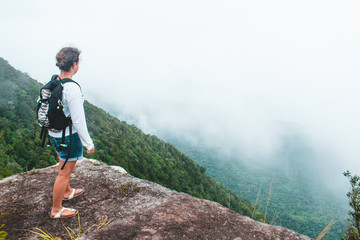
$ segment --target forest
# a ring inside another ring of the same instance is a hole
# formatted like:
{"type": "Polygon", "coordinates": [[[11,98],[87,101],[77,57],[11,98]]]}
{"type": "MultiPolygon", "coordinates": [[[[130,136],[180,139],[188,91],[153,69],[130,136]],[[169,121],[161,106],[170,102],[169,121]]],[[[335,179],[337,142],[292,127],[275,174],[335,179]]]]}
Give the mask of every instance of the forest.
{"type": "Polygon", "coordinates": [[[215,179],[225,187],[249,200],[254,204],[258,204],[260,212],[267,213],[266,218],[271,224],[283,226],[303,234],[311,237],[315,239],[322,230],[332,221],[336,221],[329,231],[322,239],[324,240],[337,239],[341,239],[344,234],[347,222],[346,220],[349,209],[346,200],[346,196],[334,196],[328,192],[323,187],[319,182],[318,176],[306,167],[306,160],[311,166],[311,157],[308,150],[306,149],[306,145],[298,135],[295,134],[288,137],[283,149],[290,157],[296,157],[299,166],[292,165],[292,170],[284,168],[284,162],[267,166],[262,166],[245,164],[238,158],[220,153],[215,149],[210,149],[205,146],[199,146],[179,140],[180,138],[169,137],[168,141],[175,145],[179,150],[188,156],[201,166],[206,167],[208,175],[215,179]],[[223,172],[227,173],[225,176],[223,172]]]}
{"type": "MultiPolygon", "coordinates": [[[[154,136],[146,134],[136,127],[114,117],[89,102],[85,101],[84,105],[87,119],[88,129],[94,141],[96,149],[95,154],[88,156],[111,165],[118,165],[127,170],[131,175],[157,183],[174,190],[187,193],[199,198],[202,198],[217,202],[237,212],[247,216],[251,216],[255,219],[262,221],[264,216],[259,210],[253,212],[254,206],[247,200],[229,190],[208,176],[205,168],[198,165],[191,159],[179,151],[172,145],[154,136]]],[[[5,60],[0,57],[0,179],[21,172],[57,164],[54,148],[50,147],[41,148],[40,127],[37,122],[36,115],[37,100],[41,84],[24,73],[15,69],[5,60]]]]}

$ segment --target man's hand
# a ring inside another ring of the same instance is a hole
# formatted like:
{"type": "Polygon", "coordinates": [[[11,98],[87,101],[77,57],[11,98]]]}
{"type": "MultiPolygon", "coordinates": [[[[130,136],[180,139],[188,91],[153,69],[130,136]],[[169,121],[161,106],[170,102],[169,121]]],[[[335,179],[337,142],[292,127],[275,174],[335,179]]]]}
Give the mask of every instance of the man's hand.
{"type": "Polygon", "coordinates": [[[95,149],[94,147],[89,150],[87,150],[87,153],[90,154],[94,153],[95,149]]]}

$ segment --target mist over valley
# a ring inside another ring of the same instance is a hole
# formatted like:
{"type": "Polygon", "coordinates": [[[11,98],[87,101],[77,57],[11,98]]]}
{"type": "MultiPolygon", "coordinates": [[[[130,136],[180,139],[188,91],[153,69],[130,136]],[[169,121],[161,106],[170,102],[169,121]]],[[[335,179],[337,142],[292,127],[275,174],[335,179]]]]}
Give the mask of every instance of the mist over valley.
{"type": "Polygon", "coordinates": [[[262,0],[257,2],[239,1],[191,1],[171,2],[163,0],[133,2],[108,0],[102,3],[66,0],[59,3],[42,0],[18,2],[7,0],[0,2],[0,25],[4,33],[0,40],[0,55],[16,68],[42,83],[47,82],[53,74],[59,71],[55,64],[55,53],[64,46],[78,47],[81,51],[80,69],[73,79],[80,83],[86,100],[104,109],[119,119],[137,127],[147,134],[154,135],[172,144],[206,169],[206,173],[225,186],[255,202],[261,184],[262,207],[266,206],[267,190],[272,180],[276,182],[270,202],[269,214],[277,221],[302,223],[294,227],[304,231],[319,232],[306,227],[315,220],[320,228],[330,220],[341,220],[347,211],[346,194],[350,187],[343,173],[347,170],[360,175],[360,70],[360,34],[358,30],[360,5],[358,1],[311,1],[291,2],[283,0],[272,2],[262,0]],[[62,17],[54,17],[54,8],[62,17]],[[314,220],[314,216],[325,216],[314,220]]]}

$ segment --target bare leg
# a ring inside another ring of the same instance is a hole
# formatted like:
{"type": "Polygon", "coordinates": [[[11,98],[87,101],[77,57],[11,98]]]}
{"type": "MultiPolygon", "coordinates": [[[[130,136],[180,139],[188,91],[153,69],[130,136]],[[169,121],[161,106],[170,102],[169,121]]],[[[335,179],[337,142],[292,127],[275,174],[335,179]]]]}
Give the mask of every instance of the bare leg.
{"type": "Polygon", "coordinates": [[[68,183],[66,189],[65,188],[64,198],[70,197],[69,196],[72,192],[72,188],[70,187],[70,183],[68,183]]]}
{"type": "MultiPolygon", "coordinates": [[[[69,183],[68,183],[65,191],[65,195],[69,196],[70,195],[72,190],[70,186],[70,181],[69,179],[69,183]]],[[[59,154],[57,154],[58,159],[59,163],[59,168],[60,166],[59,170],[60,169],[63,163],[64,162],[60,160],[59,154]]]]}
{"type": "MultiPolygon", "coordinates": [[[[64,198],[68,198],[72,192],[72,188],[70,186],[70,179],[69,182],[67,186],[65,191],[64,198]]],[[[57,155],[59,163],[59,165],[63,163],[62,162],[60,159],[58,153],[57,155]]],[[[80,192],[83,190],[77,190],[76,194],[78,192],[80,192]]]]}
{"type": "MultiPolygon", "coordinates": [[[[60,165],[59,163],[58,175],[54,184],[53,193],[53,204],[52,208],[51,215],[54,215],[62,209],[62,202],[65,192],[69,186],[70,177],[73,170],[76,164],[76,161],[71,162],[67,162],[67,163],[62,171],[61,168],[64,163],[63,161],[59,161],[60,165]]],[[[67,210],[66,209],[63,213],[64,217],[66,215],[70,215],[74,212],[71,212],[67,210]]]]}
{"type": "MultiPolygon", "coordinates": [[[[66,198],[67,198],[72,194],[73,190],[70,185],[70,180],[67,186],[63,197],[66,198]]],[[[84,191],[83,189],[75,189],[75,193],[74,195],[76,196],[80,194],[80,193],[84,191]]]]}

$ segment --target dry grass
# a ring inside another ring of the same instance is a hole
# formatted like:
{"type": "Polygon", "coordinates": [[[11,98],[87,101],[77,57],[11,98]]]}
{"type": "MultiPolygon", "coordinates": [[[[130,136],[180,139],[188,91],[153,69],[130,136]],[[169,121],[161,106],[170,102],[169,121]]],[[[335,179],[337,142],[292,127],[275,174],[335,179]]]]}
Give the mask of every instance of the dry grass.
{"type": "Polygon", "coordinates": [[[45,230],[43,230],[39,228],[33,228],[33,230],[28,230],[31,232],[37,235],[36,236],[36,237],[40,237],[41,239],[50,240],[61,240],[61,238],[55,236],[55,237],[53,236],[45,230]]]}
{"type": "MultiPolygon", "coordinates": [[[[266,207],[264,216],[263,221],[263,222],[267,223],[268,222],[266,216],[267,218],[267,213],[270,200],[272,192],[273,192],[276,183],[275,180],[275,176],[273,176],[272,180],[269,186],[269,190],[268,194],[266,207]]],[[[254,218],[258,205],[258,203],[261,192],[262,185],[260,185],[256,200],[252,214],[251,218],[254,218]]],[[[271,221],[271,223],[273,222],[277,214],[278,213],[275,213],[271,221]]]]}
{"type": "Polygon", "coordinates": [[[108,225],[113,219],[110,219],[109,222],[107,216],[103,216],[95,226],[95,230],[93,231],[97,231],[102,228],[108,225]]]}
{"type": "Polygon", "coordinates": [[[269,203],[271,195],[272,192],[275,186],[276,182],[274,182],[275,178],[275,176],[274,176],[271,182],[269,187],[269,191],[268,195],[266,208],[264,218],[264,222],[267,222],[266,217],[269,203]]]}
{"type": "Polygon", "coordinates": [[[275,211],[275,214],[274,214],[272,219],[270,223],[272,226],[273,224],[273,223],[277,216],[277,211],[275,211]]]}
{"type": "Polygon", "coordinates": [[[252,213],[252,217],[250,218],[254,218],[254,216],[256,211],[257,205],[258,207],[258,202],[261,191],[261,186],[263,185],[260,185],[256,200],[256,202],[252,213]]]}
{"type": "MultiPolygon", "coordinates": [[[[75,230],[69,227],[64,226],[71,240],[79,238],[83,236],[93,228],[94,228],[93,232],[97,231],[102,228],[108,225],[113,219],[108,220],[108,216],[103,216],[102,218],[98,220],[97,224],[95,224],[84,231],[83,232],[81,225],[80,216],[78,213],[78,223],[79,227],[75,230]]],[[[37,235],[36,236],[36,237],[40,237],[41,239],[48,240],[63,240],[59,237],[57,237],[52,235],[45,230],[43,230],[39,228],[33,228],[33,229],[29,231],[37,235]]]]}
{"type": "Polygon", "coordinates": [[[333,221],[333,219],[324,229],[317,237],[316,240],[318,240],[322,239],[325,235],[336,222],[337,221],[333,221]]]}

